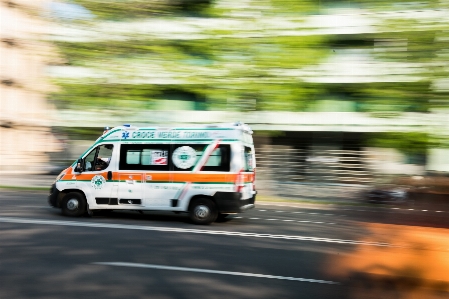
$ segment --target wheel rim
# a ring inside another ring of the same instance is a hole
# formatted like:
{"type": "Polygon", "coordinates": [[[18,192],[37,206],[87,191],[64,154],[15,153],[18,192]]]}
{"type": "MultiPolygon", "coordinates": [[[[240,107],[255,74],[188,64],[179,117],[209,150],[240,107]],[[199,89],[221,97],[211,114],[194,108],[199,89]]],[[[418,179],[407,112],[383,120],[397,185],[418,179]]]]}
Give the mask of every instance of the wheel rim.
{"type": "Polygon", "coordinates": [[[199,219],[203,219],[207,218],[210,214],[210,210],[208,206],[204,205],[200,205],[196,207],[195,208],[194,213],[197,218],[199,219]]]}
{"type": "Polygon", "coordinates": [[[77,199],[71,199],[67,201],[67,209],[71,211],[77,210],[79,205],[79,203],[77,199]]]}

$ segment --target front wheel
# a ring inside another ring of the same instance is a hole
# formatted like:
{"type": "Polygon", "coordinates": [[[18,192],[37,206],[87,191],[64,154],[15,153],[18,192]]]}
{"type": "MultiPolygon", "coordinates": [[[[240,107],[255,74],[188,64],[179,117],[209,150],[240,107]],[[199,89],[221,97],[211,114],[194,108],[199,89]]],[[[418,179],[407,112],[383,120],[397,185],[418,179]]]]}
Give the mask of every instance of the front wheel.
{"type": "Polygon", "coordinates": [[[211,200],[207,198],[196,198],[192,203],[189,211],[189,215],[192,222],[196,224],[209,224],[213,222],[217,219],[218,214],[217,209],[215,203],[211,200]]]}
{"type": "Polygon", "coordinates": [[[86,208],[87,206],[86,201],[83,195],[77,192],[71,192],[64,196],[64,197],[62,201],[62,213],[67,216],[76,217],[78,217],[82,215],[86,212],[86,208]]]}

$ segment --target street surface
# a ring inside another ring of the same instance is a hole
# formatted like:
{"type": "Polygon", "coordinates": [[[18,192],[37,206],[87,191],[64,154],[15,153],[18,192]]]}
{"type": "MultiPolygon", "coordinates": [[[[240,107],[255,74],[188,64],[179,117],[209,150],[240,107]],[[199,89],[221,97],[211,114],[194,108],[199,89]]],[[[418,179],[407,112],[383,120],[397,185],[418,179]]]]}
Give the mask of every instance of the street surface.
{"type": "Polygon", "coordinates": [[[192,225],[185,214],[154,212],[115,212],[102,216],[71,218],[60,215],[60,210],[48,207],[47,192],[0,189],[0,298],[321,298],[449,298],[449,209],[443,206],[416,207],[410,206],[362,206],[256,202],[256,208],[238,215],[231,215],[226,221],[204,226],[192,225]]]}

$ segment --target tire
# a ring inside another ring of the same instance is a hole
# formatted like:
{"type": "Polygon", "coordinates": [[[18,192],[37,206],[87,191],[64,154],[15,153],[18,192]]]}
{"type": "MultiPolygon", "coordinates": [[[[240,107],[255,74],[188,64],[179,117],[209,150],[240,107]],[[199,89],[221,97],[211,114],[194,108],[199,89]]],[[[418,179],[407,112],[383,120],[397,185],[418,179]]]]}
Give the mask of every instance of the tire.
{"type": "Polygon", "coordinates": [[[189,215],[192,222],[196,224],[201,224],[205,225],[213,222],[217,219],[218,213],[215,203],[211,200],[207,198],[196,198],[192,203],[189,210],[189,215]]]}
{"type": "Polygon", "coordinates": [[[64,196],[62,200],[62,206],[61,208],[64,215],[72,217],[77,217],[81,216],[86,213],[87,204],[84,195],[81,194],[77,192],[71,192],[64,196]]]}

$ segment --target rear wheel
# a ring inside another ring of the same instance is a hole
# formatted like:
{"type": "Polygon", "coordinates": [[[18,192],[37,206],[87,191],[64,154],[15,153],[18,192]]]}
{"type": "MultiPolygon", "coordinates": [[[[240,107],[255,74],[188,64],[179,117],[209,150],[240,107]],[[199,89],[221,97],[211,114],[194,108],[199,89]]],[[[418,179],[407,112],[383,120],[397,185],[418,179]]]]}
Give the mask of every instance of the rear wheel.
{"type": "Polygon", "coordinates": [[[83,195],[77,192],[71,192],[64,196],[64,197],[62,201],[62,213],[67,216],[76,217],[78,217],[82,215],[86,212],[86,206],[87,208],[86,200],[83,195]]]}
{"type": "Polygon", "coordinates": [[[196,198],[192,203],[189,211],[189,215],[192,222],[196,224],[209,224],[213,222],[217,219],[218,214],[217,209],[215,203],[211,200],[207,198],[196,198]]]}

